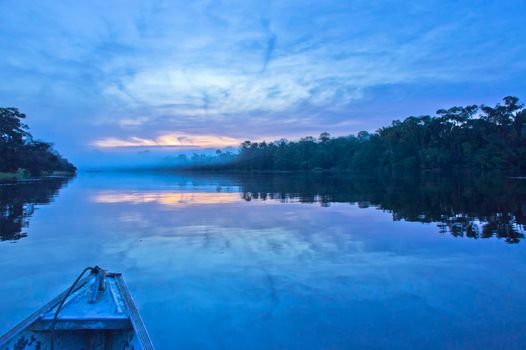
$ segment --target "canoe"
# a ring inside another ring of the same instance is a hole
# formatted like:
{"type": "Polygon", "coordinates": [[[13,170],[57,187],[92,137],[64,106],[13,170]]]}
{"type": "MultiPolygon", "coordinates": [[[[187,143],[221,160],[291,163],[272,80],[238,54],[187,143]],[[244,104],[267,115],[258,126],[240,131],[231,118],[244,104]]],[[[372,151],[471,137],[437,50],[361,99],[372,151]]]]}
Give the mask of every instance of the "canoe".
{"type": "Polygon", "coordinates": [[[0,350],[21,350],[38,349],[43,350],[86,349],[140,349],[149,350],[154,349],[146,329],[135,304],[121,274],[117,273],[109,273],[99,268],[86,268],[69,289],[58,296],[31,315],[0,338],[0,350]],[[90,273],[84,278],[86,271],[90,273]]]}

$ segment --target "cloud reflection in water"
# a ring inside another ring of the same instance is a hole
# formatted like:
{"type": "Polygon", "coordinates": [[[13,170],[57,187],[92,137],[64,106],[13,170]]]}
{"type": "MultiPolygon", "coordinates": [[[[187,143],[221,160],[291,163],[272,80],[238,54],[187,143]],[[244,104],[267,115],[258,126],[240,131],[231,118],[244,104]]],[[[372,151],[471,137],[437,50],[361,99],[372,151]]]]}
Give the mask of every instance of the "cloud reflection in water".
{"type": "Polygon", "coordinates": [[[176,206],[197,205],[212,205],[226,203],[233,203],[243,201],[238,193],[204,192],[135,192],[101,192],[96,194],[92,197],[92,201],[96,203],[112,204],[125,203],[136,204],[155,203],[172,207],[176,206]]]}

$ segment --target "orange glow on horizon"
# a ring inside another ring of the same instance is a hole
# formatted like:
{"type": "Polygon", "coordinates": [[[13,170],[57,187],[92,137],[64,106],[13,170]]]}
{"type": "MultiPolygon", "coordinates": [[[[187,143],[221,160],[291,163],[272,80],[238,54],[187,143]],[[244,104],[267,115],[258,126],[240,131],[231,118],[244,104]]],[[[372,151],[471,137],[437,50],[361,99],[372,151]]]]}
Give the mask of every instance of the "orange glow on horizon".
{"type": "Polygon", "coordinates": [[[158,137],[154,139],[148,139],[136,137],[131,137],[126,139],[114,138],[108,138],[97,140],[91,145],[101,148],[116,148],[139,147],[162,147],[215,148],[219,148],[235,146],[239,146],[242,142],[241,140],[230,137],[210,135],[195,135],[170,133],[158,137]]]}

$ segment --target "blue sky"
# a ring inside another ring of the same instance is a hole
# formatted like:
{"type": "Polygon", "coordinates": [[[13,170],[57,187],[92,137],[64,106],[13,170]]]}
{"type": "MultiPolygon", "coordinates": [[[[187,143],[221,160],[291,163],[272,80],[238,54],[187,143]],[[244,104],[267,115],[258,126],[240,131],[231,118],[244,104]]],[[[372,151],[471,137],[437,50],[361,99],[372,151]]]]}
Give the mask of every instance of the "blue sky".
{"type": "Polygon", "coordinates": [[[243,140],[295,138],[327,131],[334,135],[342,135],[364,130],[372,130],[409,115],[430,114],[442,107],[476,103],[494,104],[507,94],[526,98],[526,1],[266,1],[4,1],[0,0],[0,105],[18,107],[29,115],[28,123],[36,137],[54,142],[60,151],[78,164],[88,164],[100,156],[168,145],[175,151],[193,145],[195,149],[234,145],[243,140]]]}

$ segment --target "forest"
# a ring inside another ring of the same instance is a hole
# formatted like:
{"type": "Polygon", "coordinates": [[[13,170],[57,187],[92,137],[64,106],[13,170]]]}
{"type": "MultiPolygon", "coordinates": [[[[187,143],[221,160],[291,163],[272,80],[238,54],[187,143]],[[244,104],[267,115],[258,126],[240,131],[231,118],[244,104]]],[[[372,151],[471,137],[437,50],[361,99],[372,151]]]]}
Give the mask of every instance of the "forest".
{"type": "Polygon", "coordinates": [[[16,174],[20,177],[38,177],[44,175],[48,175],[54,172],[76,172],[76,167],[53,149],[52,144],[34,139],[27,126],[23,121],[27,117],[16,108],[0,108],[0,172],[5,175],[16,174]]]}
{"type": "Polygon", "coordinates": [[[438,110],[435,115],[411,116],[402,121],[396,120],[389,126],[383,127],[372,133],[365,131],[359,132],[355,135],[332,137],[327,133],[323,133],[317,138],[309,136],[296,141],[281,140],[273,142],[256,142],[246,141],[242,143],[238,154],[217,151],[215,156],[209,157],[194,155],[193,160],[186,168],[205,170],[272,171],[348,170],[399,169],[478,169],[482,170],[511,169],[526,169],[526,110],[517,97],[508,96],[493,107],[472,105],[438,110]]]}

